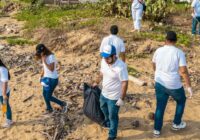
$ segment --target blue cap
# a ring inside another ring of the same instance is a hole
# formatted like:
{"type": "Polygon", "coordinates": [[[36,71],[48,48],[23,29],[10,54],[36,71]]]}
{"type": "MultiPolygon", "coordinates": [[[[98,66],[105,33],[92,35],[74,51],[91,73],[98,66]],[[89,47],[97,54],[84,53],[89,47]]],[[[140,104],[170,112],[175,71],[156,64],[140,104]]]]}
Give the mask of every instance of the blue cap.
{"type": "Polygon", "coordinates": [[[112,45],[107,45],[103,47],[103,51],[101,53],[101,57],[106,58],[110,57],[112,55],[116,55],[116,48],[112,45]]]}

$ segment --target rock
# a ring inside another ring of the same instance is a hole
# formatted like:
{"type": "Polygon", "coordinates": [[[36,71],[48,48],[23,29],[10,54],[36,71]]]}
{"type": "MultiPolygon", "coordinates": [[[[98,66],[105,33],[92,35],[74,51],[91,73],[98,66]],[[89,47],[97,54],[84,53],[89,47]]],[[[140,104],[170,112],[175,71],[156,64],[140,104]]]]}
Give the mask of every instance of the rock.
{"type": "Polygon", "coordinates": [[[4,45],[0,45],[0,50],[2,50],[6,47],[4,45]]]}
{"type": "Polygon", "coordinates": [[[133,121],[131,124],[134,128],[138,128],[140,126],[140,122],[137,120],[133,121]]]}
{"type": "Polygon", "coordinates": [[[154,120],[155,116],[156,115],[152,112],[151,111],[148,115],[148,117],[150,120],[154,120]]]}

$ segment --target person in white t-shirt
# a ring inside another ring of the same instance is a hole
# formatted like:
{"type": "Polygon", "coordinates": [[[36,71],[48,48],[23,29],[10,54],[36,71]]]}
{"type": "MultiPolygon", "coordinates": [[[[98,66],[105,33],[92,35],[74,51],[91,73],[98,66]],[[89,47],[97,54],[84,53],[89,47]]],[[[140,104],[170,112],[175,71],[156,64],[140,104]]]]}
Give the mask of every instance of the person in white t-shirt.
{"type": "Polygon", "coordinates": [[[103,78],[102,87],[102,92],[100,98],[100,103],[101,109],[104,114],[105,117],[105,121],[104,125],[108,128],[109,128],[109,136],[108,140],[115,140],[117,136],[118,123],[119,117],[118,118],[119,107],[123,105],[127,90],[128,84],[128,76],[127,65],[121,60],[116,57],[116,49],[113,45],[108,45],[103,48],[101,55],[104,58],[101,62],[101,66],[100,73],[101,71],[100,77],[96,80],[96,84],[93,85],[98,85],[103,78]]]}
{"type": "Polygon", "coordinates": [[[133,21],[134,27],[135,28],[131,31],[136,31],[140,32],[141,28],[141,22],[143,14],[143,6],[144,0],[131,0],[133,1],[132,4],[131,8],[133,21]]]}
{"type": "Polygon", "coordinates": [[[181,76],[185,82],[185,83],[187,90],[190,94],[190,98],[191,98],[193,93],[192,91],[191,84],[187,68],[186,60],[185,55],[182,50],[179,49],[175,47],[175,45],[177,41],[177,36],[175,32],[171,31],[170,30],[167,34],[166,39],[166,45],[156,50],[153,57],[153,67],[155,71],[155,90],[156,94],[157,104],[155,115],[154,134],[156,137],[160,136],[161,128],[162,130],[164,112],[168,101],[169,96],[173,97],[173,98],[176,102],[177,103],[175,116],[173,121],[172,128],[174,130],[178,130],[182,129],[186,127],[186,122],[182,122],[182,116],[184,112],[185,105],[186,99],[185,93],[181,80],[181,76]]]}
{"type": "Polygon", "coordinates": [[[8,84],[8,82],[10,79],[10,74],[7,68],[4,64],[0,58],[0,103],[3,104],[1,105],[6,104],[6,121],[4,125],[2,127],[6,128],[10,127],[13,123],[12,118],[12,113],[11,108],[9,103],[10,91],[8,84]]]}
{"type": "Polygon", "coordinates": [[[112,45],[115,46],[116,50],[116,54],[118,58],[119,58],[123,59],[121,60],[125,62],[125,45],[123,40],[118,36],[117,37],[118,31],[119,30],[117,25],[112,25],[110,29],[110,33],[112,33],[108,36],[103,38],[100,48],[100,53],[102,52],[104,47],[108,45],[112,45]]]}
{"type": "Polygon", "coordinates": [[[200,0],[193,0],[192,5],[191,5],[193,9],[192,18],[193,16],[192,23],[192,33],[193,35],[198,34],[200,35],[200,26],[199,21],[200,23],[200,0]],[[197,34],[196,29],[196,28],[198,24],[199,24],[199,29],[197,34]]]}
{"type": "Polygon", "coordinates": [[[67,103],[63,101],[58,100],[58,99],[53,96],[53,93],[58,84],[58,73],[56,69],[56,66],[57,62],[54,54],[43,44],[38,44],[36,47],[36,57],[41,60],[42,60],[43,68],[42,74],[41,75],[41,79],[40,81],[43,87],[43,95],[46,105],[46,113],[44,114],[48,114],[53,112],[53,107],[52,109],[50,101],[51,102],[53,102],[61,106],[63,110],[62,110],[64,113],[67,112],[67,103]]]}

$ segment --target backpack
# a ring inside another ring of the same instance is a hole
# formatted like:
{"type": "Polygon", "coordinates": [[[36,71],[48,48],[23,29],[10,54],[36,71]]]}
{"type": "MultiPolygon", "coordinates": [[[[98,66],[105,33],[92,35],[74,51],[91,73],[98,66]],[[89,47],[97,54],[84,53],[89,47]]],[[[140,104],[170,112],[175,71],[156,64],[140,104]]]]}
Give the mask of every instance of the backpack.
{"type": "Polygon", "coordinates": [[[137,1],[142,4],[144,13],[146,11],[146,7],[147,7],[145,3],[140,1],[140,0],[137,1]]]}
{"type": "Polygon", "coordinates": [[[102,112],[100,107],[100,103],[99,98],[100,100],[101,89],[98,87],[92,87],[85,83],[84,84],[84,97],[83,112],[89,119],[102,126],[104,126],[105,121],[104,117],[105,119],[103,112],[102,112]]]}

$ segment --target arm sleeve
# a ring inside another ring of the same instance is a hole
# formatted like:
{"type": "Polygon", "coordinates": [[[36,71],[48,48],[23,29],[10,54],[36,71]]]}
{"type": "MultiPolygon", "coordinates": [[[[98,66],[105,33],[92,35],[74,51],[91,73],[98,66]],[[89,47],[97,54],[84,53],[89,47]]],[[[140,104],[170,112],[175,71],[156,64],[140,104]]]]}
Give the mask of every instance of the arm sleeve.
{"type": "Polygon", "coordinates": [[[120,52],[125,52],[125,45],[123,39],[121,42],[121,48],[120,52]]]}
{"type": "Polygon", "coordinates": [[[196,0],[193,0],[192,4],[190,5],[194,8],[196,4],[196,0]]]}
{"type": "Polygon", "coordinates": [[[105,46],[105,39],[103,39],[100,46],[100,53],[103,52],[103,46],[105,46]]]}
{"type": "Polygon", "coordinates": [[[157,63],[156,62],[157,51],[156,51],[153,56],[152,61],[153,63],[157,63]]]}
{"type": "Polygon", "coordinates": [[[1,82],[5,82],[9,81],[8,70],[5,68],[4,68],[0,70],[1,79],[0,80],[1,82]]]}
{"type": "Polygon", "coordinates": [[[179,64],[180,68],[182,66],[187,66],[185,55],[182,51],[179,56],[179,64]]]}
{"type": "Polygon", "coordinates": [[[127,65],[124,65],[124,66],[120,71],[119,75],[120,81],[128,81],[128,74],[127,65]]]}
{"type": "Polygon", "coordinates": [[[50,55],[48,58],[48,62],[47,60],[48,64],[50,64],[57,62],[56,61],[56,59],[54,55],[50,55]]]}

